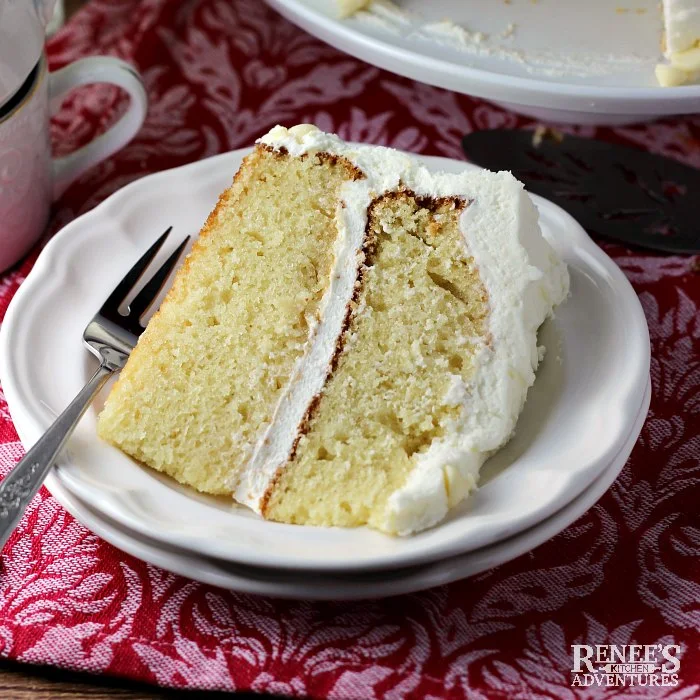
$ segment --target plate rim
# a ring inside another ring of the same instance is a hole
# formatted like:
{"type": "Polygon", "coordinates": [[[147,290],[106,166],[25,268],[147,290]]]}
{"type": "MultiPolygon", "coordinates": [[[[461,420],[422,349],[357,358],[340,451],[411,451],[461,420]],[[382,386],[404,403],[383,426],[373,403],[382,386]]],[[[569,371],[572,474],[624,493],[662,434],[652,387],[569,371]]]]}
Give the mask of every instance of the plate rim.
{"type": "Polygon", "coordinates": [[[601,86],[549,81],[542,79],[508,75],[456,63],[410,51],[374,37],[370,37],[349,24],[321,13],[301,0],[267,0],[268,4],[288,20],[327,43],[326,35],[339,42],[336,48],[378,67],[415,80],[476,97],[517,105],[602,115],[603,116],[636,114],[647,117],[677,114],[694,114],[700,107],[700,84],[684,85],[667,88],[659,86],[601,86]],[[438,77],[438,82],[413,78],[410,71],[400,68],[416,65],[419,60],[421,69],[429,69],[431,74],[438,77]],[[371,53],[381,55],[383,60],[396,65],[400,70],[376,63],[364,56],[354,46],[361,47],[371,53]],[[510,91],[508,95],[493,95],[493,87],[510,91]],[[601,112],[600,100],[615,106],[601,112]],[[451,78],[440,82],[439,75],[451,78]]]}
{"type": "MultiPolygon", "coordinates": [[[[30,443],[47,428],[40,418],[23,408],[20,397],[22,393],[9,369],[11,362],[10,341],[23,310],[31,296],[33,287],[40,283],[43,275],[58,265],[62,250],[71,248],[63,245],[64,239],[69,240],[76,225],[84,225],[106,208],[117,207],[115,203],[129,195],[132,190],[142,187],[146,180],[177,178],[181,172],[196,169],[215,171],[219,161],[242,156],[249,152],[249,147],[217,155],[213,157],[147,176],[122,188],[91,210],[64,227],[46,246],[33,269],[12,300],[0,332],[0,374],[3,378],[6,397],[11,410],[20,412],[15,420],[18,432],[30,443]],[[31,429],[26,427],[25,420],[31,424],[31,429]]],[[[552,209],[557,216],[562,216],[571,228],[571,237],[579,247],[603,266],[626,291],[640,322],[639,330],[644,332],[644,355],[642,362],[648,375],[650,356],[647,325],[641,305],[629,282],[617,266],[588,236],[573,218],[562,209],[541,197],[533,196],[534,200],[552,209]]],[[[388,569],[431,560],[465,551],[464,547],[452,547],[440,548],[439,553],[426,552],[393,557],[387,562],[387,555],[375,555],[374,559],[340,563],[306,559],[302,564],[292,560],[278,567],[293,569],[342,570],[378,568],[388,569]]],[[[208,547],[203,550],[201,536],[188,547],[194,551],[234,561],[242,561],[263,566],[270,562],[269,557],[261,557],[257,552],[253,558],[235,558],[221,553],[220,547],[208,547]]],[[[636,415],[643,398],[644,387],[640,396],[636,401],[632,395],[626,400],[635,404],[626,407],[626,414],[636,415]]],[[[584,483],[568,497],[569,501],[586,488],[605,468],[605,463],[584,483]]],[[[454,161],[467,168],[479,169],[468,163],[448,158],[413,154],[429,161],[454,161]]],[[[107,514],[129,527],[130,519],[123,514],[107,510],[107,514]]],[[[67,483],[66,487],[84,499],[84,494],[67,483]]],[[[626,436],[622,435],[615,443],[619,448],[626,436]]],[[[505,532],[502,537],[512,536],[515,530],[505,532]]],[[[553,513],[555,508],[545,513],[544,518],[553,513]]],[[[63,252],[64,259],[72,257],[63,252]]],[[[635,385],[634,396],[639,394],[635,385]]],[[[524,528],[534,524],[532,520],[524,528]]],[[[101,511],[106,507],[101,503],[101,511]]]]}
{"type": "MultiPolygon", "coordinates": [[[[651,381],[649,378],[642,406],[626,443],[603,473],[572,501],[548,518],[509,538],[470,552],[412,567],[405,575],[380,582],[351,582],[336,578],[328,583],[312,577],[313,592],[302,582],[285,580],[278,575],[276,580],[261,583],[253,578],[221,569],[205,570],[202,565],[216,566],[217,560],[186,550],[167,553],[169,561],[151,555],[143,558],[143,543],[136,532],[123,532],[126,527],[111,523],[105,523],[100,513],[94,511],[58,481],[53,473],[49,474],[46,485],[52,496],[82,525],[120,550],[138,559],[183,576],[211,585],[246,594],[269,596],[293,600],[303,599],[320,601],[361,600],[414,593],[474,576],[522,556],[548,541],[564,530],[590,510],[610,488],[626,464],[645,423],[651,399],[651,381]],[[189,568],[171,568],[173,557],[190,564],[189,568]],[[125,539],[134,544],[128,550],[122,546],[125,539]],[[334,592],[339,585],[344,587],[340,596],[334,592]],[[481,561],[470,568],[468,564],[476,559],[481,561]]],[[[158,552],[162,551],[156,543],[145,545],[158,552]]]]}

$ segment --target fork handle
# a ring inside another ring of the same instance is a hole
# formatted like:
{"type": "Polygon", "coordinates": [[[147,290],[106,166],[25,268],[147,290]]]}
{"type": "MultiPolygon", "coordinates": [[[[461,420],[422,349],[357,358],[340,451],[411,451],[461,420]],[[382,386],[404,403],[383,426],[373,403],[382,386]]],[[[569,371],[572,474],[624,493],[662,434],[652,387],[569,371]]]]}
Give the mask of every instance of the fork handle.
{"type": "Polygon", "coordinates": [[[0,483],[0,550],[2,549],[20,520],[30,501],[38,491],[67,440],[73,432],[89,405],[116,368],[108,362],[103,362],[93,376],[70,404],[58,417],[44,434],[0,483]]]}

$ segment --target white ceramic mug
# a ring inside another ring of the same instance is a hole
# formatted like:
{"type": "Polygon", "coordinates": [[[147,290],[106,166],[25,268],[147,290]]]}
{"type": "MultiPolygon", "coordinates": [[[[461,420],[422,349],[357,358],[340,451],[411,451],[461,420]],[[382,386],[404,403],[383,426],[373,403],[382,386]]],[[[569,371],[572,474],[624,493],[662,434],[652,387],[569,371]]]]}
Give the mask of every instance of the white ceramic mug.
{"type": "Polygon", "coordinates": [[[48,220],[51,202],[78,176],[125,145],[138,131],[144,120],[147,108],[147,96],[139,75],[129,64],[113,57],[91,57],[79,60],[53,73],[49,73],[43,56],[15,98],[10,110],[0,107],[0,272],[19,260],[43,234],[48,220]],[[52,159],[49,126],[50,111],[65,93],[75,87],[90,83],[112,83],[124,89],[130,95],[130,104],[127,111],[114,126],[85,146],[64,157],[52,159]]]}

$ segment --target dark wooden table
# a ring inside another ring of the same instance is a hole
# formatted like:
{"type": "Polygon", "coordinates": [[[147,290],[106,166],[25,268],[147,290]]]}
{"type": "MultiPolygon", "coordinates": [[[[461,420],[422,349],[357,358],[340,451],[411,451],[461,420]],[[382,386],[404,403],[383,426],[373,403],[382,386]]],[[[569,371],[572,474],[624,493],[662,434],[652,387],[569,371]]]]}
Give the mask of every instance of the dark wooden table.
{"type": "MultiPolygon", "coordinates": [[[[0,699],[5,700],[60,700],[64,699],[95,700],[128,700],[177,699],[198,700],[208,698],[219,699],[232,694],[213,692],[189,691],[176,691],[156,688],[145,684],[80,673],[70,672],[48,667],[33,666],[0,660],[0,699]]],[[[248,694],[236,694],[235,698],[243,700],[260,700],[261,696],[248,694]]]]}

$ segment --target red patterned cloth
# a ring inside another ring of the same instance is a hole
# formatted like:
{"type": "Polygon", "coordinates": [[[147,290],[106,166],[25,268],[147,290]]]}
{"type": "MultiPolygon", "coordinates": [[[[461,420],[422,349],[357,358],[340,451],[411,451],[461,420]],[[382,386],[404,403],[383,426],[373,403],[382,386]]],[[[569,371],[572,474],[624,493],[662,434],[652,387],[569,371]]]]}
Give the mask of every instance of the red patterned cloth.
{"type": "MultiPolygon", "coordinates": [[[[646,312],[653,344],[651,411],[640,440],[619,479],[598,504],[563,533],[527,555],[474,578],[419,594],[359,603],[284,602],[228,592],[187,580],[125,555],[84,529],[43,489],[3,553],[0,577],[0,654],[14,659],[119,675],[177,687],[247,689],[318,698],[483,698],[700,697],[700,301],[698,259],[655,255],[603,244],[633,282],[646,312]],[[571,643],[657,644],[678,643],[683,649],[678,688],[571,688],[571,643]]],[[[460,137],[474,129],[527,126],[529,121],[478,100],[403,79],[346,56],[285,22],[260,0],[93,0],[49,44],[50,63],[54,69],[82,56],[105,52],[133,62],[144,75],[151,103],[146,123],[135,142],[76,182],[55,206],[53,232],[127,183],[144,175],[249,144],[276,123],[312,122],[345,138],[462,159],[460,137]]],[[[616,129],[570,128],[571,133],[634,144],[700,167],[700,117],[616,129]]],[[[99,86],[77,91],[54,120],[53,133],[59,151],[68,152],[91,137],[125,107],[121,95],[111,87],[99,86]]],[[[23,453],[0,392],[0,472],[5,474],[23,453]]],[[[0,318],[36,258],[36,251],[20,267],[0,277],[0,318]]]]}

